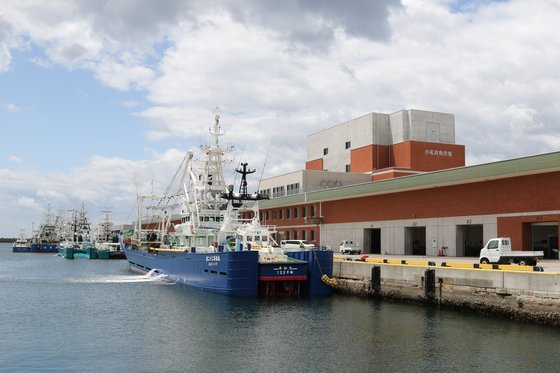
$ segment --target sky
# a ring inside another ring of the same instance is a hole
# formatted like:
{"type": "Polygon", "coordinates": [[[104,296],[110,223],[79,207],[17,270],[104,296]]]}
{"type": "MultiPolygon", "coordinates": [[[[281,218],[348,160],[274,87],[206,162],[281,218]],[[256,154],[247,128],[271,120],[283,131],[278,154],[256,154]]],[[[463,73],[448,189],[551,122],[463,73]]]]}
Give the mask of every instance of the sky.
{"type": "Polygon", "coordinates": [[[93,222],[101,220],[103,210],[111,209],[114,223],[132,222],[137,193],[161,192],[166,188],[187,151],[207,142],[215,107],[220,107],[224,141],[237,147],[225,172],[226,179],[233,182],[234,166],[241,161],[248,162],[263,178],[305,169],[307,135],[371,112],[390,113],[408,108],[455,114],[456,142],[466,146],[466,163],[472,165],[560,150],[560,39],[557,34],[560,5],[558,0],[525,1],[457,0],[284,0],[209,1],[195,0],[3,0],[0,4],[0,126],[3,140],[0,149],[0,237],[16,237],[22,229],[29,236],[42,220],[48,205],[54,213],[84,206],[93,222]]]}

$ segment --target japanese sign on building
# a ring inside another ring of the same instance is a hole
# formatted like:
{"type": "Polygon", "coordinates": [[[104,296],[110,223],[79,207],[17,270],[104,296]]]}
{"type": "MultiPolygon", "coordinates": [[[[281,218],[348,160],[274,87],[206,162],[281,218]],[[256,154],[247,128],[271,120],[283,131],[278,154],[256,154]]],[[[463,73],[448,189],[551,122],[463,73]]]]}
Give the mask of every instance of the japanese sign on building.
{"type": "Polygon", "coordinates": [[[453,156],[453,152],[452,151],[442,150],[430,149],[426,149],[425,152],[426,155],[435,156],[451,157],[453,156]]]}

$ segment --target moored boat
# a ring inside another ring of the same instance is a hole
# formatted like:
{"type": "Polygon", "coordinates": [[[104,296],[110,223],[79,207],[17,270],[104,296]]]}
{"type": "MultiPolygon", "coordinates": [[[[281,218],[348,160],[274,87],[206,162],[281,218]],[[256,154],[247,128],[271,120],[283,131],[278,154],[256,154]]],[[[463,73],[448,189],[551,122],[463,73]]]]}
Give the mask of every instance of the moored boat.
{"type": "Polygon", "coordinates": [[[104,217],[102,221],[98,223],[93,235],[94,237],[94,243],[98,259],[125,259],[125,256],[118,241],[118,234],[115,233],[110,215],[111,211],[107,209],[103,211],[104,217]]]}
{"type": "Polygon", "coordinates": [[[125,259],[124,253],[121,249],[120,243],[116,242],[117,243],[109,242],[96,242],[95,246],[97,253],[97,259],[125,259]]]}
{"type": "Polygon", "coordinates": [[[210,130],[212,142],[204,147],[200,165],[195,164],[194,153],[188,152],[176,176],[176,185],[171,184],[166,195],[138,197],[138,213],[135,234],[122,239],[122,247],[132,270],[144,273],[152,271],[165,275],[166,280],[181,283],[204,290],[232,296],[321,295],[329,295],[331,291],[329,284],[320,280],[323,276],[332,277],[332,252],[320,251],[286,253],[272,241],[270,233],[273,228],[260,225],[257,201],[266,197],[256,194],[248,195],[246,175],[255,171],[247,170],[245,162],[238,171],[242,174],[240,192],[234,194],[232,186],[226,186],[223,174],[224,154],[231,149],[220,146],[219,138],[222,134],[217,113],[214,125],[210,130]],[[251,206],[253,213],[252,219],[242,220],[240,209],[247,210],[251,206]],[[142,216],[143,211],[158,212],[151,216],[142,216]]]}
{"type": "Polygon", "coordinates": [[[25,233],[24,231],[20,231],[20,235],[19,236],[13,244],[12,248],[12,252],[16,253],[21,252],[31,252],[31,244],[29,240],[25,237],[25,233]]]}
{"type": "Polygon", "coordinates": [[[81,210],[71,209],[69,218],[63,223],[63,227],[59,236],[61,237],[61,241],[58,246],[58,254],[64,258],[69,259],[81,258],[88,259],[97,259],[97,251],[94,244],[91,240],[91,227],[84,203],[82,203],[81,210]]]}
{"type": "Polygon", "coordinates": [[[52,213],[49,205],[41,223],[37,231],[33,233],[31,241],[31,252],[36,253],[58,253],[61,232],[63,223],[61,215],[54,217],[52,213]]]}

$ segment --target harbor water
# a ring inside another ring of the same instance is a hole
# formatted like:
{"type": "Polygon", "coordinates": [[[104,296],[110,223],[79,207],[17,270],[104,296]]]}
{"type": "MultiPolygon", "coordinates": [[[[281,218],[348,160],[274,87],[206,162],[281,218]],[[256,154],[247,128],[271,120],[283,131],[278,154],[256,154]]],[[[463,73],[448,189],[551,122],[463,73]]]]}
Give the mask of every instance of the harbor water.
{"type": "Polygon", "coordinates": [[[274,299],[232,298],[167,283],[160,278],[131,273],[125,260],[66,260],[51,254],[12,253],[10,244],[0,244],[0,372],[386,372],[492,372],[560,371],[560,328],[517,322],[506,319],[427,307],[337,295],[316,299],[274,299]]]}

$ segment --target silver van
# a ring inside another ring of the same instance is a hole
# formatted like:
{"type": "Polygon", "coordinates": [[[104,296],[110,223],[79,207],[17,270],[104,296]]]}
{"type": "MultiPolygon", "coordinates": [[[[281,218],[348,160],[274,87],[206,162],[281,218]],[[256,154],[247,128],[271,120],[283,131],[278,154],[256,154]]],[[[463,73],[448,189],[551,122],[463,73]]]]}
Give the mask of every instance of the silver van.
{"type": "Polygon", "coordinates": [[[280,243],[281,248],[286,250],[289,251],[293,251],[312,250],[315,246],[309,242],[305,240],[281,240],[280,243]]]}

